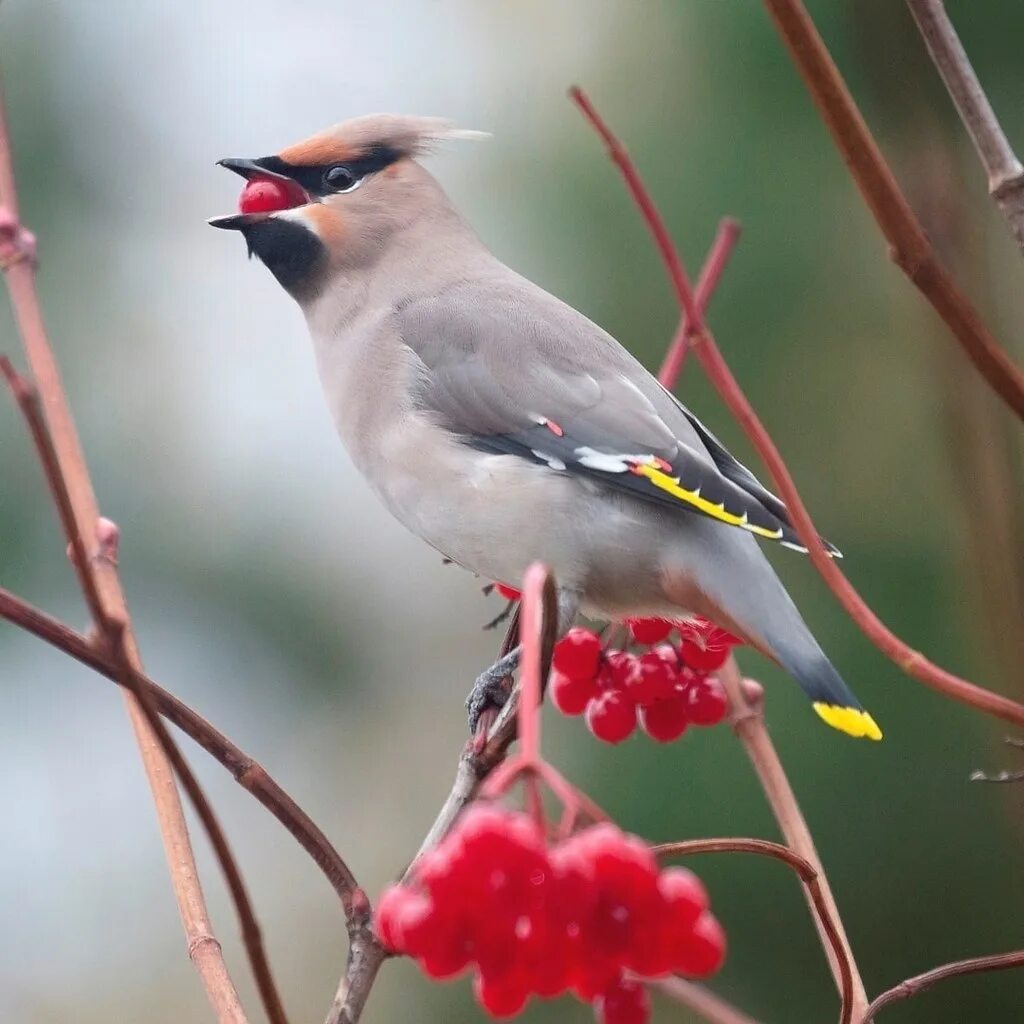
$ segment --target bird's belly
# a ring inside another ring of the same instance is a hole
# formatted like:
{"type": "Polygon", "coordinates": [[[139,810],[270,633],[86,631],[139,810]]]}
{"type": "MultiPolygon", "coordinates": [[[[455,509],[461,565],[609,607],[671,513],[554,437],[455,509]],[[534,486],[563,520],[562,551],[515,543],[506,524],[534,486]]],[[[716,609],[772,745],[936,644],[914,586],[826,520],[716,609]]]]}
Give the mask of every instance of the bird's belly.
{"type": "Polygon", "coordinates": [[[643,509],[614,500],[582,478],[533,464],[515,456],[480,453],[455,443],[436,452],[425,466],[421,449],[414,464],[391,456],[388,480],[376,489],[396,519],[446,556],[482,577],[515,585],[533,561],[542,561],[554,571],[559,584],[586,594],[595,578],[619,578],[628,588],[630,575],[645,576],[654,585],[654,570],[644,552],[643,509]]]}

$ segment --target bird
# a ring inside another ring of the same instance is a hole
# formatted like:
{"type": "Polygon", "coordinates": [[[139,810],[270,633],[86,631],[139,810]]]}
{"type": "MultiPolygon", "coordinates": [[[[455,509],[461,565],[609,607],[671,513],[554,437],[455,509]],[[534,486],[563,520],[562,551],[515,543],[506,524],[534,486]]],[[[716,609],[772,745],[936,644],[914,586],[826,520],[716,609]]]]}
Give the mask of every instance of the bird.
{"type": "MultiPolygon", "coordinates": [[[[825,655],[760,547],[769,540],[803,551],[784,504],[729,452],[708,427],[612,336],[580,312],[507,266],[484,245],[422,161],[440,142],[469,135],[443,119],[380,113],[346,120],[267,157],[218,161],[246,179],[240,213],[210,219],[211,226],[242,232],[248,247],[299,305],[309,327],[322,386],[340,438],[364,479],[394,517],[443,556],[484,578],[515,584],[537,560],[549,566],[559,584],[559,629],[567,629],[579,611],[596,619],[706,616],[775,662],[796,680],[824,722],[851,736],[881,739],[881,731],[825,655]]],[[[500,700],[497,685],[515,665],[517,650],[481,675],[469,700],[471,727],[488,702],[500,700]]]]}

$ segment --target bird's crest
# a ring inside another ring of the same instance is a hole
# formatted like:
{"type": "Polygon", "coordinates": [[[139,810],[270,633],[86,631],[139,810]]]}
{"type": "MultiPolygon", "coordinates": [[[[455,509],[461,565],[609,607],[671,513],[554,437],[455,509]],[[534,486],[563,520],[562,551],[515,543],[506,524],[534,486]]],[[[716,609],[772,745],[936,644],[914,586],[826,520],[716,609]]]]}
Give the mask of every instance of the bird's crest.
{"type": "Polygon", "coordinates": [[[370,152],[390,151],[399,157],[414,157],[428,152],[442,142],[453,139],[482,139],[488,137],[487,133],[456,128],[452,122],[442,118],[387,114],[373,114],[341,122],[281,151],[278,156],[290,165],[320,165],[331,162],[357,159],[370,152]]]}

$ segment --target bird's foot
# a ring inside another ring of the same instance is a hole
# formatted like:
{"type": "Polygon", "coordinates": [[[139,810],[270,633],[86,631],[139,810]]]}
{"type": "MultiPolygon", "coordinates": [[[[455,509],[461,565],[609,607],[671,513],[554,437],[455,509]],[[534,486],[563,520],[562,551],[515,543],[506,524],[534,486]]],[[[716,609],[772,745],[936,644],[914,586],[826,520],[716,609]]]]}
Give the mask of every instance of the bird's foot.
{"type": "Polygon", "coordinates": [[[522,649],[517,646],[481,674],[477,679],[465,702],[467,710],[470,731],[475,734],[480,717],[486,710],[494,708],[499,709],[507,702],[510,690],[507,682],[518,666],[522,649]]]}

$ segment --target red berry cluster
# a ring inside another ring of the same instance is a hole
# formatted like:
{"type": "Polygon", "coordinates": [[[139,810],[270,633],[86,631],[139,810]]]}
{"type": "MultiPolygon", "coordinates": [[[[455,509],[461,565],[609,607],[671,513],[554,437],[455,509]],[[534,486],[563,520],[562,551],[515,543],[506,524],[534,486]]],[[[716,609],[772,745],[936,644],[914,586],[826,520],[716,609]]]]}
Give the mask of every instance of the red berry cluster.
{"type": "Polygon", "coordinates": [[[549,848],[532,817],[490,805],[477,805],[467,810],[452,833],[416,863],[410,879],[385,891],[377,908],[376,927],[382,942],[393,951],[413,956],[429,978],[450,978],[475,964],[474,990],[479,1004],[494,1018],[517,1015],[532,995],[551,998],[569,991],[593,1006],[599,1024],[642,1024],[650,1017],[646,989],[626,977],[626,972],[649,978],[678,973],[703,979],[718,970],[725,957],[725,933],[708,908],[707,891],[689,870],[672,867],[660,871],[649,846],[607,822],[588,828],[549,848]]]}
{"type": "Polygon", "coordinates": [[[550,688],[553,703],[566,715],[585,714],[587,726],[598,739],[617,744],[633,733],[638,722],[645,733],[658,742],[669,742],[681,737],[689,725],[708,726],[721,722],[727,713],[727,699],[722,685],[710,673],[721,667],[739,640],[703,618],[676,624],[660,618],[628,619],[626,624],[634,643],[653,648],[638,655],[623,650],[605,649],[598,634],[581,627],[572,628],[555,646],[550,688]],[[680,634],[678,646],[668,642],[674,630],[680,634]]]}

